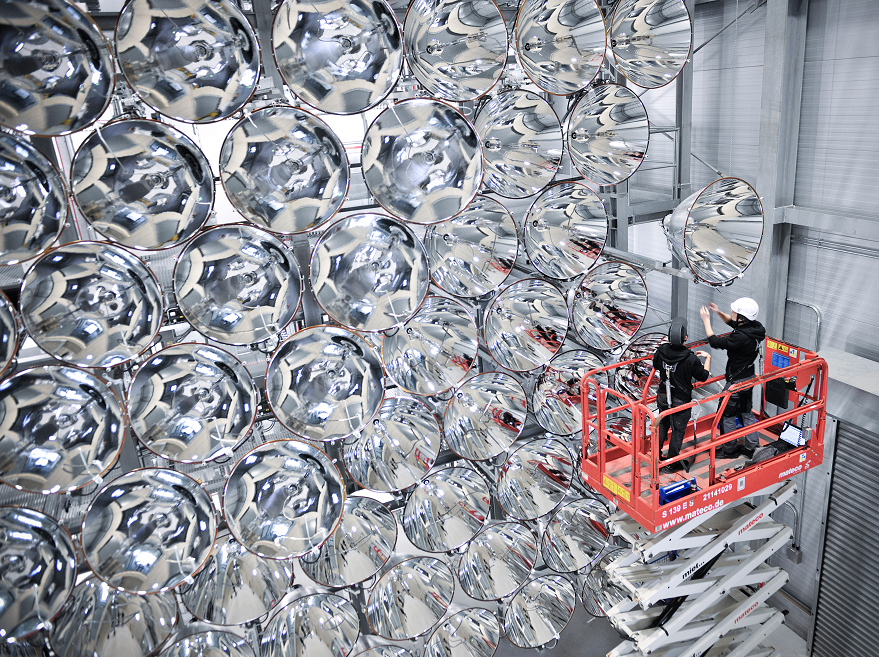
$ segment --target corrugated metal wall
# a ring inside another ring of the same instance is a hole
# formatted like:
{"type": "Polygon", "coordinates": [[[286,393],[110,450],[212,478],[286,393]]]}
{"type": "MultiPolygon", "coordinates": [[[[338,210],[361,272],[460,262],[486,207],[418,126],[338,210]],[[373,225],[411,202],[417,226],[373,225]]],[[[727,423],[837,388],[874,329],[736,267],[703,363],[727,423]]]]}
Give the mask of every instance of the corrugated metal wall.
{"type": "MultiPolygon", "coordinates": [[[[819,308],[822,318],[820,341],[821,347],[832,347],[879,362],[879,287],[875,283],[879,265],[879,242],[795,226],[792,232],[788,284],[788,298],[814,305],[819,308]]],[[[784,339],[804,347],[815,347],[816,314],[806,308],[788,302],[784,328],[784,339]]]]}
{"type": "MultiPolygon", "coordinates": [[[[761,7],[743,17],[692,57],[694,86],[692,152],[727,175],[739,177],[754,183],[757,175],[766,7],[761,7]]],[[[746,9],[750,0],[728,0],[696,5],[694,47],[698,47],[746,9]]],[[[718,178],[715,173],[694,159],[692,163],[693,192],[718,178]]]]}
{"type": "Polygon", "coordinates": [[[873,494],[879,475],[879,452],[876,448],[879,436],[840,422],[830,492],[815,629],[812,646],[812,657],[862,657],[876,654],[879,643],[879,604],[876,593],[879,588],[879,499],[873,494]]]}
{"type": "Polygon", "coordinates": [[[879,25],[876,0],[810,0],[809,7],[804,75],[794,202],[799,206],[837,211],[856,211],[875,215],[875,172],[879,164],[879,130],[875,129],[875,112],[879,95],[879,40],[876,36],[879,25]]]}

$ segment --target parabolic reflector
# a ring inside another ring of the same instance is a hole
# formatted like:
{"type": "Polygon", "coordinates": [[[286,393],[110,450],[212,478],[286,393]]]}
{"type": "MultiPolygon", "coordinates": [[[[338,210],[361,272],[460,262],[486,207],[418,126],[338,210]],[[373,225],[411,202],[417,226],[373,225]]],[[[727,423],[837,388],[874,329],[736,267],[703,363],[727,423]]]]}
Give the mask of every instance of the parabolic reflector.
{"type": "Polygon", "coordinates": [[[512,594],[529,578],[538,556],[538,541],[531,530],[524,525],[513,522],[503,522],[488,526],[470,542],[465,553],[459,562],[457,575],[463,590],[474,599],[485,601],[498,600],[512,594]]]}
{"type": "Polygon", "coordinates": [[[59,365],[38,367],[19,372],[0,383],[0,481],[18,489],[39,494],[68,493],[96,482],[101,483],[103,477],[115,463],[121,451],[126,431],[125,416],[120,402],[111,388],[103,380],[84,370],[68,366],[59,365]]]}
{"type": "Polygon", "coordinates": [[[410,541],[417,547],[428,552],[445,552],[457,549],[473,538],[487,521],[491,497],[488,484],[480,473],[469,468],[453,467],[435,471],[420,482],[410,494],[403,513],[403,528],[410,541]]]}
{"type": "Polygon", "coordinates": [[[416,0],[409,5],[404,22],[404,42],[407,61],[415,76],[434,98],[460,102],[474,100],[488,92],[501,77],[507,60],[508,43],[506,26],[499,8],[492,0],[416,0]]]}
{"type": "Polygon", "coordinates": [[[557,279],[571,279],[592,267],[604,248],[610,229],[608,215],[601,198],[589,187],[581,183],[572,182],[554,185],[541,194],[534,202],[525,218],[524,243],[532,263],[544,275],[557,279]]]}
{"type": "Polygon", "coordinates": [[[446,407],[443,419],[444,434],[448,447],[461,457],[471,460],[486,460],[496,457],[510,447],[524,430],[527,413],[527,403],[523,387],[517,380],[508,374],[500,372],[484,372],[469,379],[454,392],[446,407]]]}
{"type": "Polygon", "coordinates": [[[123,475],[104,486],[91,501],[82,522],[82,548],[86,561],[96,575],[111,586],[132,594],[158,593],[177,587],[200,570],[207,561],[213,546],[217,530],[217,516],[207,491],[186,474],[163,468],[142,468],[123,475]]]}
{"type": "Polygon", "coordinates": [[[427,229],[424,240],[434,282],[447,292],[459,297],[479,298],[497,290],[509,275],[516,262],[519,250],[518,229],[511,213],[501,204],[487,196],[477,195],[462,213],[452,219],[431,226],[427,229]]]}
{"type": "Polygon", "coordinates": [[[186,135],[172,127],[151,120],[132,119],[112,122],[92,132],[79,148],[72,162],[72,190],[78,207],[91,226],[100,233],[123,246],[138,249],[156,249],[169,248],[185,242],[197,232],[207,220],[213,207],[215,188],[209,162],[197,145],[186,135]]]}
{"type": "Polygon", "coordinates": [[[300,558],[300,563],[306,575],[320,584],[331,587],[344,587],[359,583],[371,577],[383,567],[393,554],[397,538],[397,523],[389,509],[379,502],[368,497],[348,496],[345,501],[343,514],[339,525],[323,545],[300,558]]]}
{"type": "Polygon", "coordinates": [[[478,331],[475,321],[464,306],[453,300],[437,296],[430,296],[425,301],[418,313],[403,325],[397,332],[385,336],[382,343],[382,359],[390,378],[405,391],[413,394],[431,396],[442,394],[460,383],[468,374],[476,361],[478,349],[478,331]]]}
{"type": "Polygon", "coordinates": [[[346,197],[350,180],[349,163],[343,144],[327,124],[317,117],[300,109],[284,106],[274,106],[255,111],[242,118],[231,130],[224,141],[220,155],[220,174],[228,197],[237,210],[249,221],[272,232],[290,234],[310,231],[327,221],[338,211],[346,197]]]}
{"type": "Polygon", "coordinates": [[[476,131],[463,114],[449,104],[427,98],[411,98],[392,105],[380,114],[366,132],[361,153],[362,173],[368,189],[378,203],[392,214],[412,223],[431,224],[451,218],[465,209],[479,190],[483,174],[483,159],[480,139],[476,131]]]}
{"type": "Polygon", "coordinates": [[[424,246],[409,227],[387,216],[376,214],[357,214],[343,219],[329,226],[318,240],[311,256],[310,275],[315,297],[322,309],[337,322],[354,330],[367,331],[384,331],[403,324],[416,313],[427,295],[429,284],[429,267],[424,246]]]}
{"type": "Polygon", "coordinates": [[[47,136],[65,135],[85,128],[101,116],[109,103],[114,86],[114,66],[107,42],[92,19],[72,3],[62,0],[41,0],[37,1],[5,0],[0,18],[0,100],[0,124],[25,133],[47,136]]]}
{"type": "Polygon", "coordinates": [[[486,314],[484,329],[485,343],[491,355],[502,367],[519,372],[530,371],[547,363],[560,349],[568,330],[567,307],[563,296],[553,285],[541,279],[531,278],[516,282],[504,289],[493,301],[486,314]]]}
{"type": "Polygon", "coordinates": [[[302,294],[302,279],[292,250],[277,238],[265,231],[250,226],[234,224],[215,227],[201,232],[184,249],[177,260],[173,277],[174,292],[181,312],[187,321],[200,333],[219,342],[236,345],[260,343],[280,333],[297,312],[302,294]]]}
{"type": "Polygon", "coordinates": [[[358,0],[342,3],[331,0],[285,0],[275,15],[272,34],[273,51],[278,68],[288,87],[302,100],[324,112],[335,114],[356,114],[373,107],[383,100],[397,83],[404,58],[402,34],[394,13],[384,0],[358,0]]]}
{"type": "Polygon", "coordinates": [[[260,73],[260,51],[256,35],[247,18],[233,0],[129,0],[120,11],[116,29],[116,50],[123,73],[134,90],[152,108],[170,118],[185,122],[206,123],[227,118],[242,108],[252,97],[257,87],[260,73]]]}
{"type": "Polygon", "coordinates": [[[557,575],[549,575],[532,579],[522,587],[512,599],[504,614],[504,631],[512,644],[521,648],[538,648],[557,638],[573,616],[576,599],[574,588],[567,578],[557,575]]]}
{"type": "Polygon", "coordinates": [[[47,627],[66,603],[73,590],[77,574],[77,551],[68,532],[54,519],[40,512],[26,508],[6,506],[0,508],[0,561],[6,568],[0,584],[0,596],[4,601],[0,614],[0,642],[13,643],[47,627]]]}
{"type": "Polygon", "coordinates": [[[198,619],[217,625],[232,625],[248,623],[269,612],[283,597],[293,576],[293,565],[287,561],[263,558],[247,550],[229,532],[218,538],[204,568],[194,576],[192,583],[183,586],[181,590],[184,606],[198,619]]]}
{"type": "Polygon", "coordinates": [[[141,365],[130,383],[127,399],[131,427],[142,444],[152,451],[169,460],[187,463],[208,461],[230,454],[247,436],[255,420],[258,392],[246,368],[231,354],[212,345],[191,343],[170,346],[156,353],[141,365]]]}
{"type": "Polygon", "coordinates": [[[344,446],[344,459],[347,472],[359,484],[368,489],[381,492],[393,492],[410,487],[421,481],[433,465],[439,452],[442,437],[438,421],[431,411],[423,402],[403,397],[395,397],[384,400],[377,416],[360,434],[347,439],[344,446]]]}
{"type": "Polygon", "coordinates": [[[667,237],[670,248],[698,279],[710,285],[728,285],[741,276],[753,260],[761,243],[764,224],[763,208],[758,194],[747,182],[737,178],[721,178],[685,199],[672,213],[664,218],[662,226],[667,237]]]}
{"type": "MultiPolygon", "coordinates": [[[[552,359],[537,380],[532,398],[532,409],[539,424],[550,433],[558,435],[570,435],[582,430],[581,382],[584,375],[591,370],[602,367],[606,364],[598,356],[586,350],[575,350],[560,353],[552,359]]],[[[606,382],[607,377],[603,374],[596,377],[606,382]]]]}
{"type": "Polygon", "coordinates": [[[596,500],[585,498],[572,501],[561,506],[548,524],[541,541],[541,551],[545,562],[552,570],[562,573],[577,571],[596,563],[610,542],[611,538],[605,523],[610,514],[606,506],[596,500]]]}
{"type": "Polygon", "coordinates": [[[323,544],[337,527],[342,515],[345,497],[345,485],[339,471],[327,454],[310,444],[296,440],[279,440],[265,443],[248,452],[234,467],[227,478],[223,496],[223,512],[231,533],[246,548],[261,557],[279,559],[298,557],[323,544]]]}
{"type": "Polygon", "coordinates": [[[147,349],[159,331],[163,312],[163,296],[157,280],[142,261],[124,249],[106,243],[81,241],[62,246],[46,254],[34,262],[22,281],[20,299],[23,320],[29,334],[39,347],[59,360],[85,367],[110,367],[127,362],[147,349]]]}
{"type": "Polygon", "coordinates": [[[381,363],[375,351],[364,339],[354,332],[334,326],[315,326],[297,332],[281,345],[270,360],[266,376],[267,399],[275,416],[289,429],[298,435],[312,440],[327,441],[339,439],[361,431],[377,412],[384,395],[381,363]]]}
{"type": "Polygon", "coordinates": [[[484,182],[492,190],[505,197],[512,198],[523,198],[537,193],[552,181],[558,170],[562,156],[562,129],[557,115],[548,102],[535,93],[523,90],[511,90],[500,93],[481,109],[475,120],[475,127],[482,140],[486,171],[484,182]]]}
{"type": "Polygon", "coordinates": [[[397,641],[417,637],[429,631],[442,618],[451,602],[454,591],[454,578],[447,564],[440,559],[425,557],[416,557],[402,561],[386,572],[370,591],[366,612],[369,625],[376,634],[384,638],[397,641]]]}
{"type": "Polygon", "coordinates": [[[562,501],[571,485],[571,481],[575,471],[573,458],[565,443],[557,439],[538,439],[519,447],[506,461],[498,474],[497,487],[498,501],[508,515],[519,520],[534,520],[554,510],[562,501]]]}
{"type": "Polygon", "coordinates": [[[572,324],[581,339],[591,348],[605,352],[616,350],[626,345],[642,326],[648,307],[648,293],[644,279],[638,270],[627,263],[613,261],[602,263],[589,271],[567,292],[572,324]]]}
{"type": "Polygon", "coordinates": [[[646,110],[641,100],[633,91],[619,84],[606,83],[588,89],[571,113],[568,136],[569,152],[574,166],[589,181],[600,186],[616,185],[626,180],[639,168],[645,157],[649,141],[649,123],[646,110]]]}
{"type": "Polygon", "coordinates": [[[688,60],[692,46],[693,34],[693,21],[683,0],[621,0],[616,6],[610,22],[610,41],[617,67],[632,82],[640,87],[655,88],[666,85],[676,77],[688,60]]]}
{"type": "Polygon", "coordinates": [[[48,638],[54,652],[60,657],[80,657],[84,655],[124,655],[128,657],[145,657],[156,652],[164,643],[175,629],[178,619],[178,606],[173,594],[165,593],[143,596],[126,593],[112,588],[97,578],[92,577],[77,585],[69,602],[55,621],[48,638]]]}
{"type": "Polygon", "coordinates": [[[537,86],[551,94],[570,95],[586,87],[597,74],[604,60],[606,46],[605,25],[601,11],[595,0],[526,0],[520,5],[516,26],[516,48],[519,59],[526,73],[537,86]]]}
{"type": "Polygon", "coordinates": [[[268,623],[260,638],[260,656],[265,657],[311,657],[316,654],[331,657],[345,657],[351,652],[360,632],[358,614],[353,604],[342,596],[326,593],[318,593],[300,598],[283,607],[268,623]]]}
{"type": "Polygon", "coordinates": [[[0,133],[0,228],[0,265],[12,265],[42,254],[59,238],[68,216],[68,205],[64,183],[57,169],[35,148],[29,143],[12,135],[0,133]]]}
{"type": "Polygon", "coordinates": [[[496,615],[487,609],[472,607],[460,611],[445,619],[434,631],[425,646],[424,657],[492,657],[497,650],[500,638],[500,627],[496,615]]]}

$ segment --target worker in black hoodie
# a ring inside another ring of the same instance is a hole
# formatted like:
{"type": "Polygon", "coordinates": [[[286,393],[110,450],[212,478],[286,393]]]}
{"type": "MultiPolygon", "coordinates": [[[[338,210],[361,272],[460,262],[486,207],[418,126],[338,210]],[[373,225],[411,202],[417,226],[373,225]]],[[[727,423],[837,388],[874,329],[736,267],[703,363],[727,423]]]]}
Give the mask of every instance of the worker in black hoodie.
{"type": "MultiPolygon", "coordinates": [[[[659,390],[657,394],[657,405],[660,412],[691,402],[694,380],[705,381],[710,377],[710,354],[702,351],[694,353],[684,345],[688,337],[686,321],[682,318],[677,318],[672,321],[668,335],[668,341],[658,346],[653,359],[653,367],[660,375],[659,390]],[[705,365],[700,361],[699,357],[705,358],[705,365]]],[[[673,458],[679,455],[688,423],[691,417],[691,408],[663,417],[657,425],[658,449],[661,451],[671,427],[671,437],[667,458],[673,458]]],[[[686,459],[669,465],[662,469],[662,473],[671,473],[689,469],[689,463],[686,459]]]]}
{"type": "MultiPolygon", "coordinates": [[[[745,297],[735,300],[731,305],[731,314],[722,313],[713,302],[708,307],[702,306],[700,313],[711,348],[728,350],[728,357],[725,373],[726,383],[724,391],[735,383],[752,377],[755,373],[755,362],[759,354],[760,343],[766,338],[765,327],[756,320],[759,310],[757,302],[750,298],[745,297]],[[725,323],[734,329],[728,336],[716,336],[711,327],[710,311],[714,311],[725,323]]],[[[722,433],[728,433],[739,427],[757,423],[752,411],[752,387],[731,396],[724,410],[720,428],[722,433]]],[[[759,444],[759,434],[752,433],[737,441],[731,441],[720,448],[717,453],[718,458],[734,458],[742,453],[750,458],[759,444]]]]}

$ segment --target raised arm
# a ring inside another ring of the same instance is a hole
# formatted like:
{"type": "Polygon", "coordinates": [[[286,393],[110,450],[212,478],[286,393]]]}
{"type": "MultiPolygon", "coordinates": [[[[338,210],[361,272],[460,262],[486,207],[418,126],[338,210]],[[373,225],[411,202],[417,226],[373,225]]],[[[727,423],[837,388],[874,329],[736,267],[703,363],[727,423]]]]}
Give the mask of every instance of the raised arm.
{"type": "Polygon", "coordinates": [[[722,312],[716,304],[712,302],[709,305],[710,310],[714,311],[722,320],[724,323],[729,324],[732,320],[731,315],[726,313],[722,312]]]}
{"type": "Polygon", "coordinates": [[[695,353],[697,357],[704,358],[704,369],[710,373],[711,361],[711,353],[704,351],[696,351],[695,353]]]}
{"type": "MultiPolygon", "coordinates": [[[[711,320],[709,307],[702,306],[700,310],[700,316],[703,322],[705,332],[708,337],[714,336],[715,334],[711,326],[711,320]]],[[[723,314],[718,312],[718,314],[723,314]]]]}

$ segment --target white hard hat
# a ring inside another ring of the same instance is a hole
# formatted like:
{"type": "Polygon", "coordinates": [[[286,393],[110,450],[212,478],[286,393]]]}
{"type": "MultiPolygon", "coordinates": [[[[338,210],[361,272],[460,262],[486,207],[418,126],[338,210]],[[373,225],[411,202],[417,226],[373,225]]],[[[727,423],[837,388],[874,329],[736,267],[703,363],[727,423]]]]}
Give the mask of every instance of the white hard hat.
{"type": "Polygon", "coordinates": [[[759,311],[759,307],[756,301],[748,297],[742,297],[731,303],[731,310],[743,316],[749,320],[755,320],[759,311]]]}

